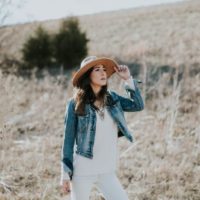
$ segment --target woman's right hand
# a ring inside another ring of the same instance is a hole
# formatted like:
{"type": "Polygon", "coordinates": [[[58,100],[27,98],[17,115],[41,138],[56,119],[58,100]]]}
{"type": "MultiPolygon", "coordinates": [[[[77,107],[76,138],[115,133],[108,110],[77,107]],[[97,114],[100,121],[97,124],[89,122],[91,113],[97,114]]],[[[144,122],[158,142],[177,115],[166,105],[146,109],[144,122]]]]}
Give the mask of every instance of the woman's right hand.
{"type": "Polygon", "coordinates": [[[71,183],[70,185],[70,180],[63,180],[62,187],[62,191],[63,189],[64,194],[67,194],[71,192],[71,186],[70,188],[71,183]]]}

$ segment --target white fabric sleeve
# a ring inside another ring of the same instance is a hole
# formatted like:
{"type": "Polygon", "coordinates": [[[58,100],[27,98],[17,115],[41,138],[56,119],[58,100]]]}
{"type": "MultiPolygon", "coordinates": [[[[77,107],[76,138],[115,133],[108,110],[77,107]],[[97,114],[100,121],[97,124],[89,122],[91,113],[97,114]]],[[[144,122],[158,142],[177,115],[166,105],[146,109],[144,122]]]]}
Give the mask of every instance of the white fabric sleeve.
{"type": "Polygon", "coordinates": [[[70,180],[69,174],[63,170],[63,166],[61,166],[61,174],[60,185],[62,185],[63,181],[66,180],[70,180]]]}
{"type": "Polygon", "coordinates": [[[124,85],[128,85],[130,87],[134,90],[135,90],[135,85],[133,79],[133,78],[131,75],[130,78],[126,80],[124,80],[124,85]]]}

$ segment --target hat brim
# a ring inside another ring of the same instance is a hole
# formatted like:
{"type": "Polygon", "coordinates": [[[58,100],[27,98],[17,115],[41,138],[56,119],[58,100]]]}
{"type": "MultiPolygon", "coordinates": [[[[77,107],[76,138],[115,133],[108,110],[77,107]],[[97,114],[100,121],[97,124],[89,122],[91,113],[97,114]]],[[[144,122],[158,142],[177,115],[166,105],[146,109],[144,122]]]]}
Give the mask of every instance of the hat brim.
{"type": "Polygon", "coordinates": [[[114,67],[117,67],[118,69],[118,64],[114,60],[107,58],[99,58],[95,60],[90,62],[79,69],[74,75],[72,79],[72,82],[73,86],[77,86],[78,81],[82,75],[86,72],[91,68],[96,65],[100,64],[104,65],[106,69],[107,77],[108,79],[114,72],[115,74],[115,70],[114,67]]]}

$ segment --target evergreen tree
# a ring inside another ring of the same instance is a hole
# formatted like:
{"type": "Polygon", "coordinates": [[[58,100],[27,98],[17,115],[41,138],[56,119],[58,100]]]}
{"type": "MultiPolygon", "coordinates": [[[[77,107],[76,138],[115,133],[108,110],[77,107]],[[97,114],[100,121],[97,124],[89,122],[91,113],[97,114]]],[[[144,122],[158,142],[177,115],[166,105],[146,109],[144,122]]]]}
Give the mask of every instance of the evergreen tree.
{"type": "Polygon", "coordinates": [[[53,41],[54,47],[54,56],[56,60],[59,65],[63,65],[66,68],[71,68],[76,65],[80,65],[80,60],[87,55],[87,42],[90,41],[86,38],[86,34],[80,31],[79,24],[77,18],[73,17],[63,21],[59,32],[54,37],[54,43],[53,41]]]}
{"type": "Polygon", "coordinates": [[[36,31],[36,32],[35,36],[30,37],[25,43],[22,49],[23,59],[26,65],[30,67],[39,67],[37,68],[49,67],[52,63],[52,59],[53,51],[51,42],[51,38],[49,34],[40,26],[39,26],[36,31]]]}

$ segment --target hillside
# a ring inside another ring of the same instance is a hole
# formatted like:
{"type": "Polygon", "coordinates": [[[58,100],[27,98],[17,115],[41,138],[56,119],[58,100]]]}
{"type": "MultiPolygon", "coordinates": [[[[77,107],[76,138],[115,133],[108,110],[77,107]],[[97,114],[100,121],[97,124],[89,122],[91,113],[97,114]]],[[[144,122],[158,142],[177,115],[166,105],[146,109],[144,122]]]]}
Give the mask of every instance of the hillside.
{"type": "MultiPolygon", "coordinates": [[[[90,40],[89,45],[89,54],[102,55],[110,56],[126,62],[133,62],[137,59],[141,60],[141,54],[145,56],[145,61],[154,65],[177,65],[184,64],[189,65],[199,63],[199,46],[198,48],[200,27],[198,20],[200,16],[200,1],[187,1],[173,4],[147,7],[102,13],[91,15],[87,15],[78,17],[80,21],[80,26],[82,30],[86,32],[90,40]]],[[[4,47],[1,54],[7,54],[20,59],[20,49],[25,39],[31,35],[39,24],[41,24],[51,32],[58,30],[59,25],[62,19],[56,20],[30,23],[3,28],[0,29],[0,42],[4,36],[6,38],[1,45],[4,47]]]]}

